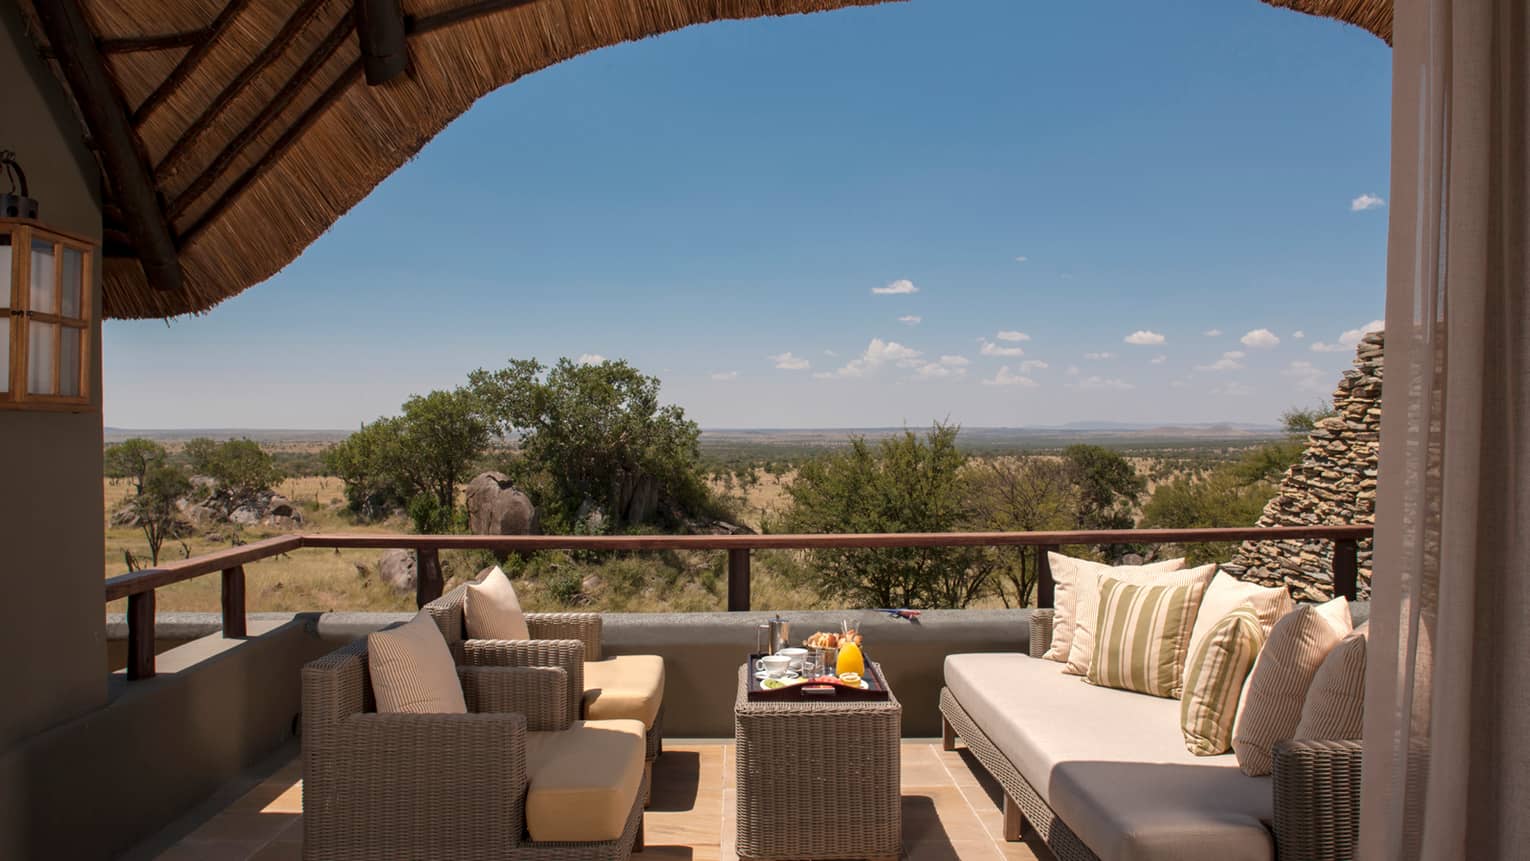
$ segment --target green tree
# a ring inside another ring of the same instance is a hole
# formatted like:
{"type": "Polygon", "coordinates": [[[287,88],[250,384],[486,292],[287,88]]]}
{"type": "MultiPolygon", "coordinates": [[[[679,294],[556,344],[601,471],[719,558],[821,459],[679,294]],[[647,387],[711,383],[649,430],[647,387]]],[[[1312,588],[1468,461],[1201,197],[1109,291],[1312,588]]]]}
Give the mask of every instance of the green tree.
{"type": "Polygon", "coordinates": [[[213,479],[218,489],[236,498],[248,497],[272,488],[283,476],[273,459],[259,444],[247,438],[228,440],[220,443],[207,438],[194,438],[185,445],[184,453],[193,474],[206,476],[213,479]]]}
{"type": "MultiPolygon", "coordinates": [[[[1067,462],[1049,457],[1027,456],[991,458],[984,462],[975,479],[975,496],[985,530],[1026,532],[1068,530],[1077,523],[1079,491],[1073,482],[1073,471],[1067,462]]],[[[1006,561],[999,577],[1008,586],[999,588],[998,593],[1007,606],[1029,607],[1038,577],[1035,552],[1028,548],[1004,548],[1000,556],[1006,561]]]]}
{"type": "Polygon", "coordinates": [[[107,477],[132,480],[137,494],[143,493],[146,474],[155,466],[164,463],[167,453],[162,446],[148,439],[134,437],[106,447],[104,454],[104,470],[107,477]]]}
{"type": "MultiPolygon", "coordinates": [[[[1266,480],[1247,481],[1246,476],[1253,470],[1246,461],[1248,457],[1261,458],[1257,449],[1242,461],[1219,468],[1203,479],[1180,478],[1157,486],[1143,509],[1142,525],[1147,528],[1193,528],[1242,527],[1255,525],[1276,489],[1274,484],[1266,480]]],[[[1185,550],[1188,563],[1194,565],[1226,560],[1236,551],[1236,543],[1203,543],[1187,545],[1185,550]]]]}
{"type": "Polygon", "coordinates": [[[157,565],[163,541],[175,534],[179,527],[178,500],[191,490],[191,485],[184,471],[175,466],[160,462],[149,467],[144,476],[141,490],[130,503],[133,513],[148,542],[151,556],[151,564],[157,565]]]}
{"type": "Polygon", "coordinates": [[[379,418],[324,452],[325,465],[346,482],[347,499],[352,509],[369,517],[398,506],[405,506],[419,532],[451,532],[457,524],[456,489],[467,480],[491,441],[490,423],[480,411],[480,401],[470,392],[460,389],[412,397],[404,403],[401,416],[379,418]]]}
{"type": "Polygon", "coordinates": [[[1308,408],[1292,407],[1282,413],[1281,420],[1282,426],[1288,435],[1304,439],[1316,426],[1318,422],[1325,418],[1336,416],[1337,412],[1330,404],[1319,404],[1308,408]]]}
{"type": "Polygon", "coordinates": [[[569,527],[585,504],[598,506],[616,525],[638,523],[666,510],[691,514],[709,505],[709,495],[701,477],[698,428],[677,405],[660,405],[658,378],[644,375],[622,360],[580,365],[564,358],[548,369],[534,360],[514,360],[498,371],[474,370],[469,385],[496,431],[518,439],[521,456],[515,467],[530,488],[539,489],[537,502],[545,521],[569,527]]]}
{"type": "Polygon", "coordinates": [[[1133,510],[1145,488],[1145,482],[1126,459],[1114,451],[1096,445],[1076,444],[1065,449],[1063,457],[1078,495],[1076,522],[1079,530],[1130,529],[1134,525],[1133,510]]]}
{"type": "MultiPolygon", "coordinates": [[[[936,424],[923,438],[910,431],[880,442],[874,449],[864,438],[853,438],[849,450],[823,455],[805,462],[786,490],[791,503],[781,525],[793,532],[834,533],[950,532],[971,529],[978,515],[965,456],[956,447],[957,426],[936,424]]],[[[964,607],[988,590],[994,568],[993,555],[982,548],[952,547],[911,547],[815,551],[819,591],[870,607],[964,607]]]]}

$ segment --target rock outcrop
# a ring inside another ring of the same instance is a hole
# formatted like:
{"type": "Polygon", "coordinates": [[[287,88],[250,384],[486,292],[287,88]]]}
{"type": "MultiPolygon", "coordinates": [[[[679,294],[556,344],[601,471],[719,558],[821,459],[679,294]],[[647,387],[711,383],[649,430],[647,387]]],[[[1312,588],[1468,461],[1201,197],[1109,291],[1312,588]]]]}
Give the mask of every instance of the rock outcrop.
{"type": "MultiPolygon", "coordinates": [[[[1299,526],[1374,523],[1380,426],[1384,336],[1379,332],[1366,335],[1358,345],[1353,369],[1345,372],[1332,398],[1337,415],[1320,420],[1310,433],[1301,460],[1283,475],[1278,495],[1266,505],[1258,526],[1299,526]]],[[[1333,543],[1322,541],[1245,542],[1231,564],[1224,566],[1231,574],[1268,585],[1285,584],[1298,599],[1325,600],[1332,595],[1333,543]]],[[[1359,597],[1369,598],[1372,563],[1372,541],[1359,543],[1359,597]]]]}
{"type": "Polygon", "coordinates": [[[401,549],[391,549],[384,552],[378,561],[377,568],[379,579],[391,588],[401,593],[411,594],[415,592],[417,579],[416,558],[413,552],[401,549]]]}
{"type": "Polygon", "coordinates": [[[501,473],[490,471],[479,474],[467,484],[465,494],[470,533],[484,535],[529,535],[538,532],[538,521],[535,507],[527,495],[513,487],[509,479],[501,473]]]}

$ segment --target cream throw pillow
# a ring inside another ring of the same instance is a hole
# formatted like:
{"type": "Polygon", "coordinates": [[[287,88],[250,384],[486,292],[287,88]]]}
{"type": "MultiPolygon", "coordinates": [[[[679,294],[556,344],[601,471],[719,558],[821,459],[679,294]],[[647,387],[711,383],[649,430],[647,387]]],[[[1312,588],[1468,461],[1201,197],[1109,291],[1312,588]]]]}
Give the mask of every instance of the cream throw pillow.
{"type": "Polygon", "coordinates": [[[1096,646],[1087,678],[1093,684],[1170,698],[1179,696],[1187,643],[1205,583],[1199,580],[1175,585],[1135,583],[1113,577],[1103,577],[1101,581],[1096,646]]]}
{"type": "Polygon", "coordinates": [[[1341,740],[1360,739],[1362,735],[1364,708],[1364,684],[1368,638],[1368,623],[1364,623],[1344,637],[1329,653],[1317,671],[1307,692],[1300,721],[1292,738],[1341,740]]]}
{"type": "MultiPolygon", "coordinates": [[[[1181,700],[1181,727],[1188,751],[1198,756],[1220,755],[1230,750],[1239,699],[1246,680],[1266,639],[1266,629],[1260,615],[1250,603],[1245,602],[1218,620],[1189,654],[1184,671],[1184,688],[1181,700]]],[[[1199,614],[1204,617],[1206,608],[1204,600],[1199,614]]]]}
{"type": "MultiPolygon", "coordinates": [[[[1080,675],[1088,675],[1095,648],[1095,630],[1100,610],[1100,584],[1104,578],[1111,577],[1135,584],[1178,586],[1194,583],[1199,587],[1195,592],[1195,603],[1191,608],[1191,626],[1202,595],[1217,569],[1215,563],[1191,569],[1159,571],[1143,570],[1146,566],[1122,566],[1114,568],[1099,566],[1092,570],[1081,571],[1075,585],[1077,594],[1076,615],[1073,638],[1064,672],[1080,675]]],[[[1188,647],[1188,637],[1184,645],[1188,647]]]]}
{"type": "Polygon", "coordinates": [[[1240,769],[1253,777],[1271,773],[1273,746],[1278,742],[1294,738],[1301,718],[1305,697],[1315,674],[1329,653],[1352,628],[1347,599],[1340,597],[1321,605],[1301,605],[1276,623],[1251,673],[1234,729],[1233,747],[1240,769]]]}
{"type": "MultiPolygon", "coordinates": [[[[1283,586],[1266,587],[1240,580],[1222,571],[1218,571],[1205,591],[1190,639],[1188,654],[1194,655],[1202,642],[1212,629],[1231,612],[1245,604],[1249,604],[1261,619],[1266,637],[1276,622],[1295,606],[1290,594],[1283,586]]],[[[1187,673],[1191,664],[1187,662],[1187,673]]]]}
{"type": "Polygon", "coordinates": [[[511,581],[497,564],[479,582],[467,584],[464,611],[468,638],[476,640],[531,640],[527,623],[511,581]]]}
{"type": "MultiPolygon", "coordinates": [[[[1066,664],[1074,636],[1078,594],[1077,587],[1083,573],[1087,572],[1094,578],[1103,573],[1113,573],[1117,576],[1124,576],[1137,572],[1156,573],[1181,570],[1184,566],[1184,559],[1180,558],[1139,566],[1112,566],[1048,551],[1048,559],[1054,582],[1054,614],[1051,644],[1042,657],[1066,664]]],[[[1097,607],[1090,612],[1091,625],[1097,607]]]]}
{"type": "Polygon", "coordinates": [[[424,610],[400,627],[371,633],[367,637],[369,675],[379,713],[438,713],[461,714],[467,711],[456,666],[440,629],[424,610]]]}

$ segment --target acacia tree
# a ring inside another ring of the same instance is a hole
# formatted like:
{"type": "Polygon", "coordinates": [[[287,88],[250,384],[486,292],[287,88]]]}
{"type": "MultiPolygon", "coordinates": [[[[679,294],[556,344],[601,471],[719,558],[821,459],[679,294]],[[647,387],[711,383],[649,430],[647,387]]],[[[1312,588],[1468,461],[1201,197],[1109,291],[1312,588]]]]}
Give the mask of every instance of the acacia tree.
{"type": "MultiPolygon", "coordinates": [[[[787,530],[803,532],[944,532],[971,529],[978,514],[966,468],[967,458],[956,448],[957,426],[937,424],[922,438],[910,431],[871,446],[864,438],[853,438],[849,450],[825,455],[806,462],[786,490],[791,504],[782,521],[787,530]]],[[[819,593],[838,596],[865,607],[964,607],[988,589],[994,566],[993,555],[980,548],[950,547],[816,550],[819,593]]]]}
{"type": "Polygon", "coordinates": [[[549,369],[533,359],[511,361],[500,371],[476,370],[468,382],[484,414],[502,436],[517,438],[521,455],[509,468],[536,496],[544,521],[572,526],[581,507],[597,506],[617,525],[641,522],[666,511],[683,514],[694,512],[705,505],[709,496],[701,479],[698,426],[677,406],[659,403],[660,381],[619,360],[580,365],[564,357],[549,369]]]}
{"type": "MultiPolygon", "coordinates": [[[[1026,455],[1022,456],[992,458],[983,463],[975,477],[976,499],[985,527],[1000,531],[1049,531],[1070,529],[1076,523],[1079,494],[1069,464],[1053,457],[1026,455]]],[[[998,574],[1009,587],[996,590],[1007,606],[1029,607],[1039,574],[1035,552],[1024,546],[1001,551],[1007,563],[998,574]]]]}
{"type": "Polygon", "coordinates": [[[257,443],[247,438],[228,440],[220,443],[210,439],[201,437],[188,441],[184,453],[194,474],[210,477],[215,481],[218,488],[236,498],[248,497],[269,489],[282,479],[282,474],[271,456],[257,443]]]}
{"type": "Polygon", "coordinates": [[[165,462],[166,452],[162,446],[148,439],[134,437],[106,447],[104,454],[104,472],[107,477],[132,480],[137,494],[143,494],[145,478],[152,467],[165,462]]]}
{"type": "Polygon", "coordinates": [[[161,547],[166,538],[173,536],[179,527],[177,500],[190,491],[191,485],[184,471],[177,467],[160,462],[151,466],[144,475],[140,491],[129,504],[149,546],[152,564],[157,565],[161,547]]]}

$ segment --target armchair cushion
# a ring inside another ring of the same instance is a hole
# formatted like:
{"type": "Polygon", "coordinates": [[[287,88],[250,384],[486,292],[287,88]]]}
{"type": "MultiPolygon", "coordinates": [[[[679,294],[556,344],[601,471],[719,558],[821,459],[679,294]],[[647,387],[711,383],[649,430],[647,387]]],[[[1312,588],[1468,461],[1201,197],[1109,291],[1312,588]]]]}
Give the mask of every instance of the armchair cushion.
{"type": "Polygon", "coordinates": [[[527,640],[531,638],[527,622],[512,583],[498,565],[489,569],[479,581],[466,584],[464,607],[466,631],[469,639],[511,640],[527,640]]]}
{"type": "Polygon", "coordinates": [[[665,682],[664,662],[659,655],[623,655],[584,663],[583,705],[585,717],[591,720],[630,719],[641,721],[645,729],[653,726],[661,706],[665,682]]]}
{"type": "Polygon", "coordinates": [[[622,835],[644,777],[644,728],[635,720],[606,721],[577,721],[567,730],[559,732],[535,732],[527,734],[526,749],[529,786],[526,796],[527,829],[533,842],[582,842],[615,840],[622,835]]]}
{"type": "Polygon", "coordinates": [[[420,713],[462,714],[468,712],[452,655],[438,627],[422,610],[410,621],[400,626],[368,634],[367,639],[369,673],[379,713],[420,713]]]}

